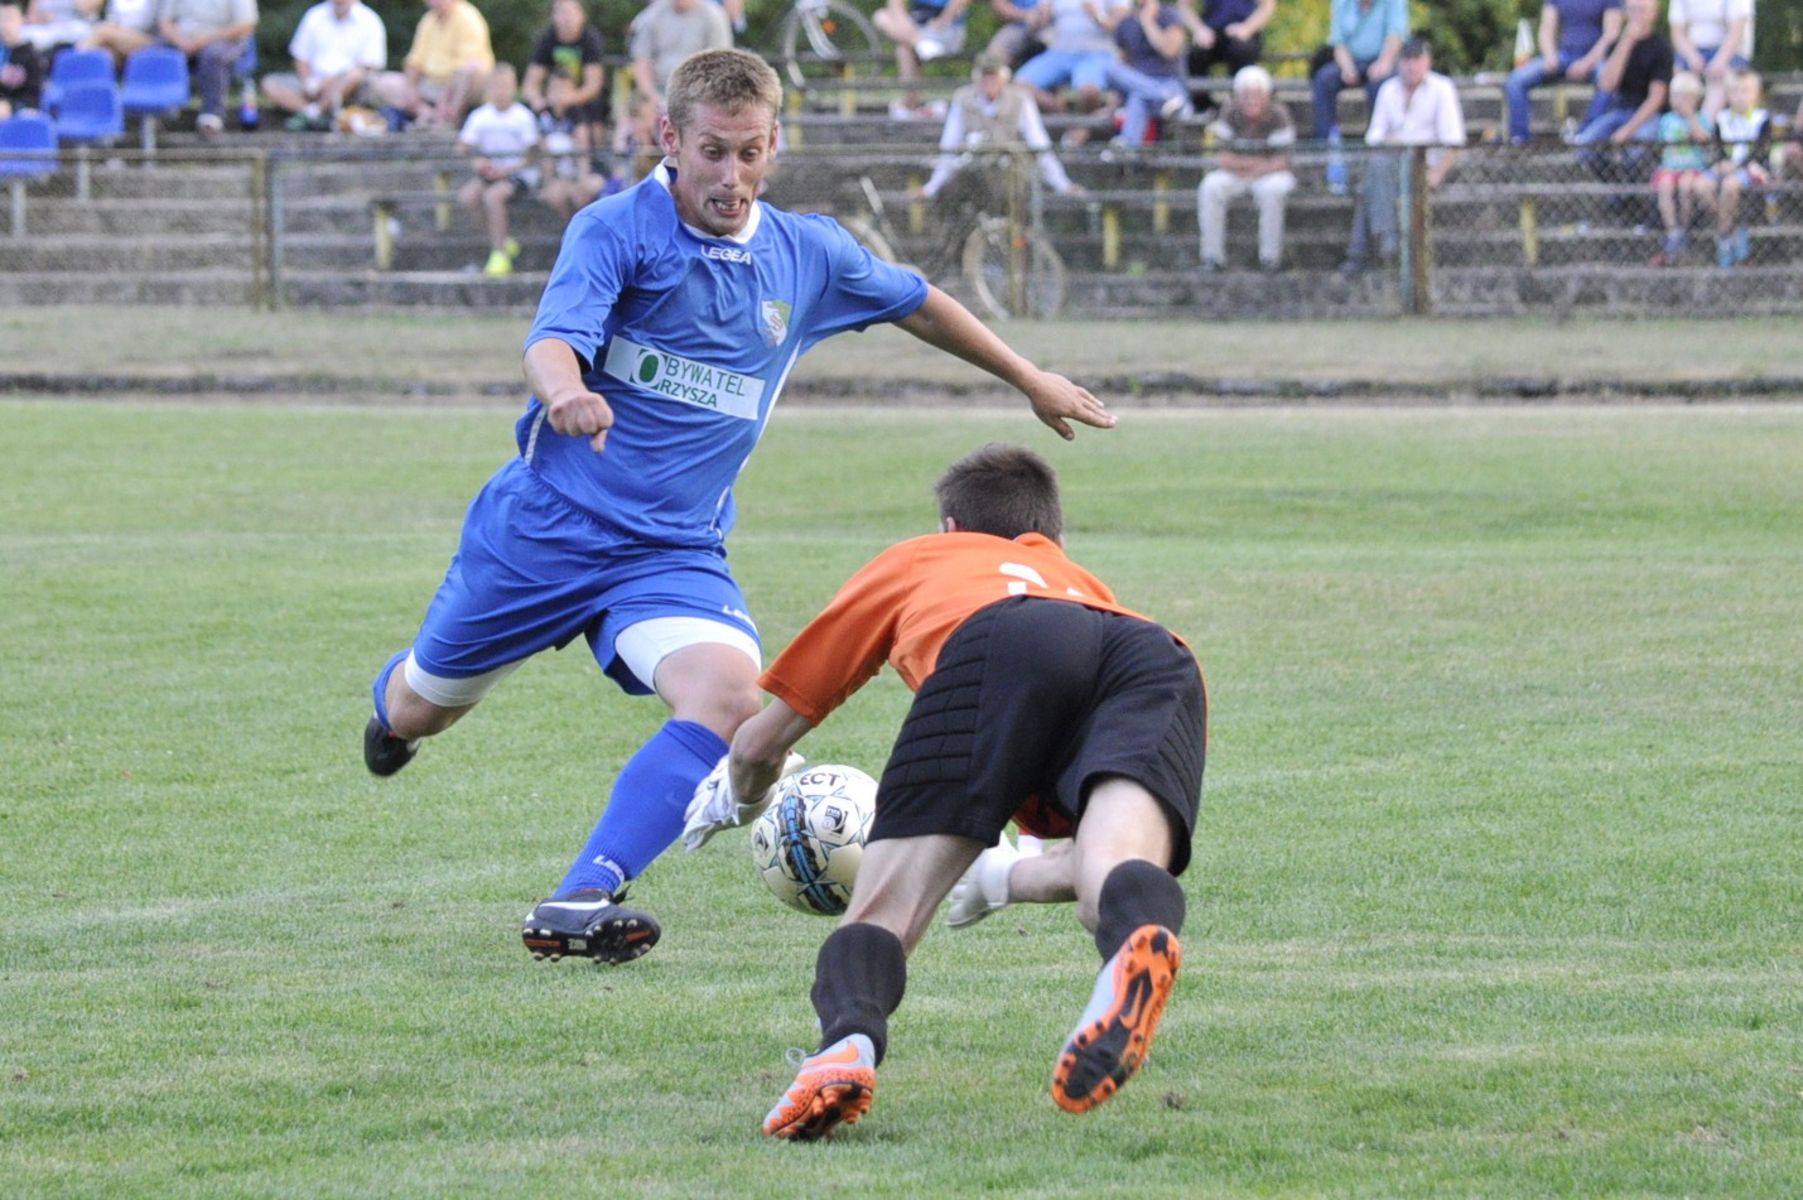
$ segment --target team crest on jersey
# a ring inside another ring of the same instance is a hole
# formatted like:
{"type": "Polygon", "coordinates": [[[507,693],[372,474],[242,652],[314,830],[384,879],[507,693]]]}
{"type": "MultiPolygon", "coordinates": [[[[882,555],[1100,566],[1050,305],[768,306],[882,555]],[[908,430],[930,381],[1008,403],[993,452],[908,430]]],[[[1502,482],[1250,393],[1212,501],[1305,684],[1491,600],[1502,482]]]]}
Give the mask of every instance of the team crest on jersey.
{"type": "Polygon", "coordinates": [[[767,342],[771,347],[780,346],[786,338],[788,330],[792,307],[789,303],[775,300],[764,300],[761,305],[762,328],[767,342]]]}

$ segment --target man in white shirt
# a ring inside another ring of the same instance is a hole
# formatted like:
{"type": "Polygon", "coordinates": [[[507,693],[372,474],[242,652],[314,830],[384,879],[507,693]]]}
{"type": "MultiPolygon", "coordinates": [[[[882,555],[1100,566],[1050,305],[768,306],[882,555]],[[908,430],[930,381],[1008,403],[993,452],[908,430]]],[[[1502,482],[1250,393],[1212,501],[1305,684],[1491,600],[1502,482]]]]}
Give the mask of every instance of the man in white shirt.
{"type": "MultiPolygon", "coordinates": [[[[1449,78],[1432,70],[1432,49],[1426,39],[1416,37],[1404,44],[1398,71],[1380,87],[1364,139],[1372,147],[1434,146],[1426,155],[1426,185],[1436,190],[1444,181],[1467,137],[1457,88],[1449,78]]],[[[1377,239],[1379,263],[1387,265],[1398,253],[1399,233],[1397,216],[1401,155],[1379,152],[1367,156],[1365,175],[1354,216],[1351,240],[1342,273],[1360,273],[1370,265],[1372,238],[1377,239]]]]}
{"type": "Polygon", "coordinates": [[[288,123],[290,129],[331,129],[340,108],[358,98],[370,76],[387,65],[386,29],[379,15],[358,0],[323,0],[305,12],[288,47],[296,69],[291,73],[274,73],[264,78],[262,87],[270,105],[293,114],[288,123]]]}
{"type": "Polygon", "coordinates": [[[1687,69],[1704,78],[1706,89],[1702,111],[1711,118],[1723,107],[1728,75],[1749,66],[1752,48],[1753,0],[1670,0],[1668,15],[1671,41],[1678,69],[1687,69]]]}

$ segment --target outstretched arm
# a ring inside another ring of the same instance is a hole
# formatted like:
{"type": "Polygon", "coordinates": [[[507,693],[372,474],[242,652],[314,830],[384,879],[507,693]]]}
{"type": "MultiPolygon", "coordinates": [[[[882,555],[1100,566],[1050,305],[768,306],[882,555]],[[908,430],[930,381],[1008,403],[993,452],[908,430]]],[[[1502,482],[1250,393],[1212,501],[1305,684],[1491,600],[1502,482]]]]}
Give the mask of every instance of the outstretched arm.
{"type": "Polygon", "coordinates": [[[814,726],[784,701],[775,699],[755,716],[741,725],[733,738],[730,755],[730,774],[734,795],[742,797],[759,797],[778,781],[785,767],[791,749],[814,726]]]}
{"type": "Polygon", "coordinates": [[[923,341],[975,365],[1025,394],[1036,416],[1067,441],[1076,435],[1068,422],[1075,421],[1098,428],[1112,428],[1117,420],[1097,397],[1060,375],[1042,370],[1010,348],[1007,344],[957,301],[936,287],[929,286],[927,298],[917,310],[896,324],[904,330],[923,341]]]}

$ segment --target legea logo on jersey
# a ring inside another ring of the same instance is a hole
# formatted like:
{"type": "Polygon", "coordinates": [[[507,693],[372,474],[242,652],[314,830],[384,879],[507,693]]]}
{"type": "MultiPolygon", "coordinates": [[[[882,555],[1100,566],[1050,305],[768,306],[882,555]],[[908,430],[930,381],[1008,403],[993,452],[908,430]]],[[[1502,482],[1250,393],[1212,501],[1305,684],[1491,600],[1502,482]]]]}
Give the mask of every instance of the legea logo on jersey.
{"type": "Polygon", "coordinates": [[[702,252],[703,256],[716,260],[739,264],[748,264],[753,260],[749,251],[736,247],[710,244],[703,247],[702,252]]]}
{"type": "Polygon", "coordinates": [[[744,420],[756,420],[765,383],[762,379],[729,371],[654,348],[639,345],[616,335],[609,345],[602,370],[615,379],[639,385],[651,392],[744,420]]]}
{"type": "Polygon", "coordinates": [[[760,314],[765,339],[771,347],[779,346],[786,339],[793,307],[789,303],[777,300],[766,300],[761,302],[760,314]]]}

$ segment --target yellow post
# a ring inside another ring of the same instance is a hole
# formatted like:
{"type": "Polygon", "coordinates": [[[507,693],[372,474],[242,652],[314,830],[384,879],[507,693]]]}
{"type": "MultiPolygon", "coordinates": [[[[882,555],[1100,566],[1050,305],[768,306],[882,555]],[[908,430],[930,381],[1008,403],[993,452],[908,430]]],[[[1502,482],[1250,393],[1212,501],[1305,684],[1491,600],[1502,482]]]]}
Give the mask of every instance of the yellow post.
{"type": "Polygon", "coordinates": [[[392,233],[393,206],[390,200],[377,200],[373,206],[375,259],[377,269],[385,272],[393,269],[395,243],[392,233]]]}
{"type": "Polygon", "coordinates": [[[435,173],[434,182],[434,190],[438,197],[435,207],[435,220],[437,232],[446,233],[452,230],[453,207],[451,197],[452,190],[450,172],[442,169],[435,173]]]}
{"type": "Polygon", "coordinates": [[[848,118],[855,117],[857,113],[856,73],[854,64],[848,62],[840,64],[839,70],[840,85],[839,108],[840,116],[848,118]]]}
{"type": "Polygon", "coordinates": [[[1519,220],[1522,239],[1522,248],[1524,264],[1529,267],[1538,266],[1539,252],[1535,200],[1531,197],[1523,197],[1520,203],[1519,220]]]}
{"type": "Polygon", "coordinates": [[[1114,204],[1105,205],[1102,212],[1103,228],[1103,264],[1106,269],[1112,270],[1118,268],[1120,255],[1120,223],[1118,209],[1114,204]]]}
{"type": "Polygon", "coordinates": [[[1154,232],[1161,235],[1165,234],[1169,231],[1170,207],[1165,197],[1169,190],[1169,172],[1159,171],[1154,175],[1153,190],[1157,196],[1153,206],[1152,223],[1154,232]]]}
{"type": "Polygon", "coordinates": [[[908,225],[910,234],[919,235],[924,231],[926,224],[926,204],[919,194],[923,182],[918,174],[910,174],[907,181],[908,194],[910,198],[908,208],[908,225]]]}

